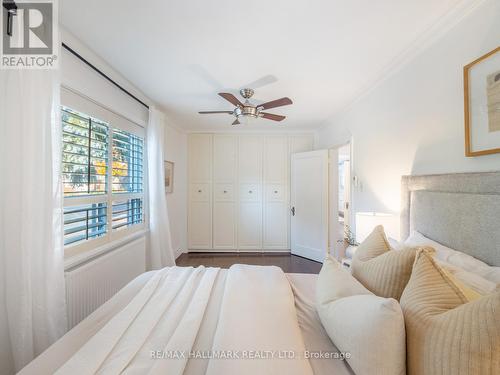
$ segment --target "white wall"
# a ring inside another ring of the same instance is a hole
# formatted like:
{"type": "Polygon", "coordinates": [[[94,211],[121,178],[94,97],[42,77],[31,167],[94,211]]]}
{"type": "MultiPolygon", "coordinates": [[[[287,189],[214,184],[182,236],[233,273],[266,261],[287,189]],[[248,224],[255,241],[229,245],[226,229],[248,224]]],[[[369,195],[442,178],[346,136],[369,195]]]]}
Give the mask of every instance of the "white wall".
{"type": "Polygon", "coordinates": [[[165,140],[165,156],[166,160],[174,162],[174,184],[172,193],[167,194],[167,202],[172,240],[173,249],[175,250],[175,256],[177,257],[183,252],[187,251],[187,134],[184,132],[172,126],[167,126],[165,140]]]}
{"type": "MultiPolygon", "coordinates": [[[[103,106],[119,114],[144,127],[147,125],[149,112],[147,108],[137,101],[119,89],[88,66],[75,56],[62,47],[61,52],[61,82],[63,86],[68,87],[88,97],[103,106]]],[[[62,29],[61,33],[63,42],[112,79],[142,101],[149,105],[154,103],[98,56],[88,47],[66,30],[62,29]]]]}
{"type": "Polygon", "coordinates": [[[463,66],[498,46],[500,41],[500,2],[496,0],[486,0],[484,3],[415,58],[350,107],[343,115],[332,121],[318,133],[319,147],[323,148],[343,143],[353,137],[353,162],[354,174],[358,176],[361,186],[353,191],[354,211],[373,211],[398,213],[400,206],[400,180],[402,175],[500,170],[500,154],[467,159],[464,154],[463,83],[463,66]]]}

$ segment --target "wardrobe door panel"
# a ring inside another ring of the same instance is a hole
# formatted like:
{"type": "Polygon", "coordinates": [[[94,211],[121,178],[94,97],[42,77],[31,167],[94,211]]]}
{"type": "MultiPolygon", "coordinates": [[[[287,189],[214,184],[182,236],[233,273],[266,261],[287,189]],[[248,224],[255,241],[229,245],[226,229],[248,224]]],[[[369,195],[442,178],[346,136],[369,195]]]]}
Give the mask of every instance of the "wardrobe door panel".
{"type": "Polygon", "coordinates": [[[280,183],[286,181],[288,173],[287,174],[288,156],[288,139],[284,136],[268,136],[265,140],[264,165],[264,181],[267,183],[276,182],[280,183]]]}
{"type": "Polygon", "coordinates": [[[261,202],[262,199],[261,194],[261,185],[259,184],[240,184],[240,188],[239,197],[241,202],[247,201],[256,202],[261,202]]]}
{"type": "Polygon", "coordinates": [[[237,158],[237,137],[232,135],[214,135],[213,142],[213,178],[214,182],[224,182],[233,183],[236,179],[236,170],[237,166],[236,162],[237,158]]]}
{"type": "Polygon", "coordinates": [[[235,203],[231,202],[214,202],[213,223],[213,239],[214,249],[236,250],[237,246],[236,241],[236,222],[235,203]]]}
{"type": "Polygon", "coordinates": [[[238,246],[240,250],[258,250],[262,249],[262,202],[240,202],[239,207],[238,237],[238,246]]]}
{"type": "Polygon", "coordinates": [[[235,199],[234,189],[233,184],[223,183],[214,183],[214,202],[223,201],[234,201],[235,199]]]}
{"type": "Polygon", "coordinates": [[[259,183],[262,181],[263,143],[263,138],[259,136],[246,136],[239,136],[238,165],[238,173],[239,183],[259,183]]]}
{"type": "Polygon", "coordinates": [[[281,250],[288,249],[288,204],[285,202],[266,202],[265,209],[265,214],[264,239],[264,243],[263,245],[264,249],[281,250]]]}
{"type": "Polygon", "coordinates": [[[189,249],[197,250],[204,249],[212,249],[212,223],[210,202],[190,202],[189,209],[188,229],[189,233],[189,249]]]}
{"type": "Polygon", "coordinates": [[[285,184],[268,184],[266,187],[266,193],[265,198],[266,202],[275,202],[277,201],[286,202],[286,189],[285,184]]]}
{"type": "Polygon", "coordinates": [[[188,165],[190,182],[204,182],[212,180],[211,159],[212,161],[212,136],[209,134],[191,134],[189,137],[189,153],[188,157],[189,161],[188,165]]]}
{"type": "Polygon", "coordinates": [[[262,215],[263,211],[262,188],[263,160],[263,136],[243,135],[239,137],[238,148],[238,181],[239,185],[238,194],[239,199],[238,210],[238,246],[240,250],[262,250],[262,215]]]}
{"type": "Polygon", "coordinates": [[[217,134],[213,138],[213,183],[214,189],[213,198],[214,202],[213,211],[213,248],[216,250],[237,250],[236,235],[236,229],[237,219],[236,215],[237,209],[236,203],[237,195],[235,190],[237,174],[237,157],[238,137],[233,135],[217,134]]]}
{"type": "Polygon", "coordinates": [[[207,250],[212,248],[212,152],[212,135],[208,134],[190,134],[188,138],[188,170],[189,186],[188,219],[188,248],[192,250],[207,250]]]}
{"type": "Polygon", "coordinates": [[[210,200],[210,184],[208,183],[197,183],[193,184],[190,184],[190,198],[191,202],[209,202],[210,200]]]}
{"type": "Polygon", "coordinates": [[[263,247],[264,251],[269,250],[273,251],[287,249],[288,237],[288,165],[289,153],[288,136],[267,136],[265,140],[264,163],[264,202],[263,207],[264,211],[263,240],[263,247]]]}

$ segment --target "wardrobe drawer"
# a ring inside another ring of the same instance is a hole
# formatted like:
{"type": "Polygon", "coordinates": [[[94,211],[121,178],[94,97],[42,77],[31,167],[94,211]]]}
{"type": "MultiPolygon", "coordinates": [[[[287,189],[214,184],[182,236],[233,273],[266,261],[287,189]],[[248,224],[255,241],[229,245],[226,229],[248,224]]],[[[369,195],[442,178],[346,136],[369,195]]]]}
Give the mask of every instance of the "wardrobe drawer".
{"type": "Polygon", "coordinates": [[[253,201],[251,202],[260,201],[261,199],[261,186],[258,184],[241,184],[240,187],[240,201],[253,201]]]}
{"type": "Polygon", "coordinates": [[[273,185],[268,185],[266,188],[266,200],[269,201],[284,201],[286,196],[285,192],[285,188],[284,185],[280,184],[271,184],[273,185]]]}
{"type": "Polygon", "coordinates": [[[208,184],[191,184],[190,189],[190,197],[191,201],[198,202],[205,202],[210,200],[210,184],[206,183],[208,184]]]}
{"type": "Polygon", "coordinates": [[[217,201],[233,201],[234,199],[234,188],[232,184],[215,184],[214,187],[214,200],[217,201]]]}

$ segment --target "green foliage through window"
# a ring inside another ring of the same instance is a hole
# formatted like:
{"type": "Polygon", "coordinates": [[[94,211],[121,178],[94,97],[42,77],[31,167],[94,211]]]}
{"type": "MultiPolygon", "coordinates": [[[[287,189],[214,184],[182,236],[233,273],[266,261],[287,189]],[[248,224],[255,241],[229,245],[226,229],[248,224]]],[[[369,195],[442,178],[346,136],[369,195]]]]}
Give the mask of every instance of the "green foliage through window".
{"type": "Polygon", "coordinates": [[[107,190],[108,138],[108,126],[105,122],[100,121],[63,107],[61,112],[63,144],[62,161],[62,174],[64,193],[65,196],[89,195],[94,194],[105,194],[107,190]]]}

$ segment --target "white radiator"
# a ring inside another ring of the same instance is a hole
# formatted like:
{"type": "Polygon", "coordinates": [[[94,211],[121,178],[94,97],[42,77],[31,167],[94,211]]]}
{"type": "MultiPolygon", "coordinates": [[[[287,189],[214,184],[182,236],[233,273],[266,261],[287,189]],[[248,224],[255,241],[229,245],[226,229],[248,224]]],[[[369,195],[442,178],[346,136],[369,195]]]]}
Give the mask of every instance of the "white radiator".
{"type": "Polygon", "coordinates": [[[65,272],[66,292],[69,330],[113,296],[118,291],[137,276],[145,271],[145,237],[142,237],[107,253],[87,263],[65,272]]]}

